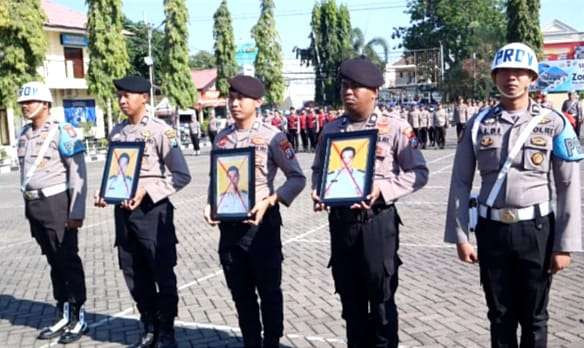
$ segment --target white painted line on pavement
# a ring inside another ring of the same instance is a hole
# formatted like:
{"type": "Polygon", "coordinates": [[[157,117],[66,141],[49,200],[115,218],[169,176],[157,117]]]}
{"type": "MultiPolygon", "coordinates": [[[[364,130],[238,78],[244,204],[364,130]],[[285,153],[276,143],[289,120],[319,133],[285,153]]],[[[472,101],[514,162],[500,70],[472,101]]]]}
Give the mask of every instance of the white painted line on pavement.
{"type": "MultiPolygon", "coordinates": [[[[221,275],[223,272],[221,268],[218,269],[218,270],[212,273],[205,276],[192,281],[188,283],[184,284],[178,288],[178,290],[182,290],[189,287],[193,285],[215,277],[221,275]]],[[[297,240],[302,238],[323,228],[329,225],[326,223],[308,231],[303,234],[300,235],[283,242],[283,245],[286,245],[297,240]]]]}
{"type": "MultiPolygon", "coordinates": [[[[119,318],[123,318],[123,316],[132,311],[133,311],[133,307],[132,307],[111,316],[98,322],[92,324],[88,327],[92,328],[100,326],[113,320],[119,318]]],[[[223,273],[222,269],[218,270],[205,276],[183,285],[177,288],[179,291],[187,288],[193,285],[201,282],[215,277],[223,273]]],[[[329,225],[325,223],[306,232],[283,242],[283,245],[286,245],[299,239],[301,239],[308,235],[318,231],[329,225]]],[[[51,347],[57,344],[58,340],[57,340],[40,348],[46,348],[51,347]]]]}
{"type": "Polygon", "coordinates": [[[450,153],[450,154],[434,159],[433,160],[426,163],[427,165],[435,163],[441,161],[450,157],[454,156],[455,153],[450,153]]]}
{"type": "MultiPolygon", "coordinates": [[[[31,238],[27,240],[18,242],[8,245],[4,246],[0,246],[0,250],[8,249],[14,247],[14,246],[18,246],[34,242],[35,240],[31,238]]],[[[114,221],[111,219],[107,219],[101,222],[88,225],[84,225],[81,229],[83,232],[85,229],[89,229],[106,223],[110,221],[114,221]]]]}
{"type": "Polygon", "coordinates": [[[30,243],[34,241],[34,239],[29,239],[27,240],[18,242],[8,245],[0,247],[0,250],[8,249],[13,247],[30,243]]]}
{"type": "MultiPolygon", "coordinates": [[[[175,326],[178,327],[192,329],[207,329],[220,331],[227,332],[235,334],[240,334],[241,332],[240,328],[223,325],[208,324],[202,323],[182,321],[180,320],[175,320],[175,326]]],[[[316,336],[307,336],[300,334],[286,334],[283,336],[292,339],[304,339],[308,341],[318,342],[335,343],[346,344],[346,340],[339,338],[328,338],[316,336]]],[[[119,318],[126,319],[132,319],[137,320],[140,318],[136,315],[126,315],[119,318]]]]}
{"type": "Polygon", "coordinates": [[[434,175],[432,174],[437,174],[449,169],[453,167],[452,163],[451,165],[448,165],[436,171],[430,171],[430,176],[434,175]]]}

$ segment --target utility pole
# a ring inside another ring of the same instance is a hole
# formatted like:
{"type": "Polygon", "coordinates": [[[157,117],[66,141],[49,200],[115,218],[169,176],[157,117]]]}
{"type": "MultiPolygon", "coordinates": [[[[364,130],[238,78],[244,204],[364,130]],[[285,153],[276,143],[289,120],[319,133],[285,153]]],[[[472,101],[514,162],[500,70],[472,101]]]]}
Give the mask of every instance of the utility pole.
{"type": "Polygon", "coordinates": [[[144,22],[147,26],[148,42],[148,56],[144,57],[144,61],[147,66],[148,64],[149,70],[149,79],[151,87],[150,88],[150,104],[151,108],[150,112],[150,116],[154,116],[155,112],[154,89],[154,59],[152,55],[152,39],[153,31],[156,30],[165,24],[165,20],[160,23],[155,29],[152,24],[146,20],[146,17],[144,13],[144,22]]]}
{"type": "Polygon", "coordinates": [[[150,113],[153,117],[155,113],[154,99],[153,76],[153,68],[152,47],[152,43],[151,45],[152,37],[152,27],[149,23],[147,24],[148,30],[148,55],[145,59],[145,63],[149,66],[149,70],[150,92],[150,101],[151,109],[150,113]]]}

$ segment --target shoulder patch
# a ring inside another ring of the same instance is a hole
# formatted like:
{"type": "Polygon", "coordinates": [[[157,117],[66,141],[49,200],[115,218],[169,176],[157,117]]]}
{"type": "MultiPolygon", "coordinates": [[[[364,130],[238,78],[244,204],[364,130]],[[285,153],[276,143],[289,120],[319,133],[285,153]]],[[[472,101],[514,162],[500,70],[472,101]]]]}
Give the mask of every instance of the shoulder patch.
{"type": "Polygon", "coordinates": [[[169,140],[170,144],[173,148],[178,147],[178,143],[176,137],[176,132],[174,129],[170,128],[165,131],[164,134],[167,138],[169,140]]]}
{"type": "Polygon", "coordinates": [[[75,129],[71,125],[67,123],[62,123],[64,124],[59,124],[60,130],[58,145],[59,151],[63,157],[71,157],[79,153],[85,152],[85,145],[83,141],[79,138],[77,133],[75,129]]]}
{"type": "Polygon", "coordinates": [[[290,160],[294,159],[295,155],[291,145],[289,141],[286,138],[279,143],[280,148],[285,155],[285,157],[289,160],[290,160]]]}

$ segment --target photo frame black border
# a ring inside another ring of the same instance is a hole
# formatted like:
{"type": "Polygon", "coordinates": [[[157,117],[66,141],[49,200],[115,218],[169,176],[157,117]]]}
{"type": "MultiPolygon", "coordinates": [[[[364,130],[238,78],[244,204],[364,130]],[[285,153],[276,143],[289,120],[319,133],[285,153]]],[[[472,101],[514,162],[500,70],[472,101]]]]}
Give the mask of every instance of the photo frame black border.
{"type": "Polygon", "coordinates": [[[367,129],[358,131],[331,133],[326,133],[323,138],[324,153],[322,166],[322,170],[320,174],[317,189],[317,194],[325,205],[333,207],[342,206],[348,206],[366,200],[367,195],[371,193],[375,161],[375,157],[378,135],[378,129],[367,129]],[[344,140],[355,140],[368,138],[368,149],[367,166],[365,176],[365,184],[362,196],[351,198],[340,198],[324,199],[324,193],[326,182],[326,173],[328,173],[328,165],[331,153],[331,145],[333,141],[344,140]]]}
{"type": "Polygon", "coordinates": [[[225,222],[239,222],[248,219],[248,214],[255,204],[255,147],[244,147],[246,148],[226,149],[216,149],[211,151],[211,181],[210,199],[211,211],[211,215],[213,220],[225,222]],[[217,160],[223,157],[239,156],[242,155],[248,155],[248,179],[249,187],[248,194],[250,211],[249,209],[246,213],[228,214],[218,214],[216,204],[218,195],[216,182],[217,180],[217,160]]]}
{"type": "Polygon", "coordinates": [[[118,204],[124,201],[126,199],[116,198],[108,198],[105,194],[106,187],[114,150],[122,148],[137,149],[138,153],[137,160],[132,177],[134,178],[132,185],[130,197],[127,199],[134,197],[138,186],[140,172],[144,150],[145,142],[110,142],[106,158],[100,189],[100,195],[107,204],[118,204]]]}

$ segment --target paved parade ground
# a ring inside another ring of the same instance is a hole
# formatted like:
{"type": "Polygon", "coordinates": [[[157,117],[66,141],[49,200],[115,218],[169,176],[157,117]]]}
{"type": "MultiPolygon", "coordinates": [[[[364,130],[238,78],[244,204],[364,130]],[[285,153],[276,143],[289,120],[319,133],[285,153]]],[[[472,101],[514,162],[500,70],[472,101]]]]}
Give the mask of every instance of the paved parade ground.
{"type": "MultiPolygon", "coordinates": [[[[400,270],[397,296],[401,347],[489,347],[489,335],[485,301],[480,285],[477,265],[465,265],[457,260],[455,248],[442,242],[450,175],[454,156],[454,130],[450,129],[447,150],[423,150],[431,173],[427,187],[397,203],[404,224],[400,234],[401,244],[399,253],[404,263],[400,270]]],[[[184,150],[194,180],[184,190],[171,198],[176,208],[175,223],[179,240],[177,273],[179,289],[179,316],[176,322],[179,347],[242,347],[235,309],[221,271],[217,253],[219,229],[210,227],[204,222],[202,213],[205,202],[208,179],[209,155],[193,156],[191,150],[184,150]]],[[[313,214],[308,185],[291,207],[282,209],[284,223],[282,234],[284,256],[283,279],[285,330],[282,347],[345,347],[345,329],[340,310],[340,302],[334,290],[330,271],[327,267],[330,251],[326,214],[313,214]]],[[[51,341],[36,341],[37,331],[52,321],[54,304],[47,263],[38,246],[31,238],[18,185],[18,173],[0,175],[0,347],[47,347],[57,345],[51,341]]],[[[118,347],[133,343],[141,334],[137,314],[119,268],[114,242],[113,208],[93,208],[92,197],[99,184],[103,162],[88,163],[89,188],[87,216],[79,238],[80,255],[84,263],[87,287],[86,309],[90,330],[82,340],[69,346],[94,347],[118,347]]],[[[584,254],[575,254],[572,266],[555,277],[551,290],[549,347],[584,347],[584,254]]],[[[299,158],[305,173],[309,178],[312,154],[299,153],[299,158]]]]}

